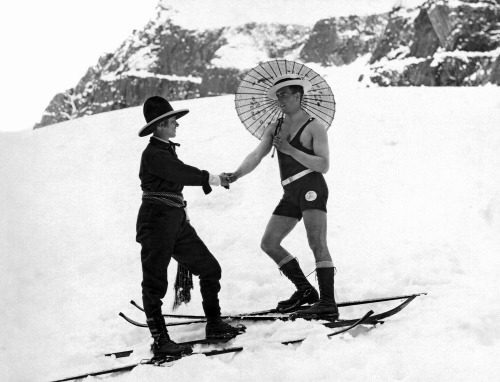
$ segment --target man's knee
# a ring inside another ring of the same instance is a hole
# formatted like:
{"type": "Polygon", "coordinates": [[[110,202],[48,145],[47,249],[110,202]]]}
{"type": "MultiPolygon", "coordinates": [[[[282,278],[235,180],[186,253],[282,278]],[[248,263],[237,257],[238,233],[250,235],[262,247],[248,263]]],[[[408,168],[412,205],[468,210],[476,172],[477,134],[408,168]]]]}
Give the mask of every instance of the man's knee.
{"type": "Polygon", "coordinates": [[[306,227],[307,236],[309,247],[315,252],[328,251],[327,245],[326,234],[326,227],[321,220],[310,219],[306,227]]]}
{"type": "Polygon", "coordinates": [[[327,246],[326,239],[322,237],[320,237],[316,235],[308,235],[308,240],[309,246],[313,253],[328,252],[328,248],[327,246]]]}
{"type": "Polygon", "coordinates": [[[329,250],[326,243],[326,240],[309,240],[309,245],[314,255],[316,262],[325,261],[332,261],[331,254],[330,256],[329,250]]]}
{"type": "Polygon", "coordinates": [[[260,242],[260,247],[265,253],[270,254],[275,253],[275,252],[280,250],[281,244],[281,240],[282,242],[283,238],[266,232],[262,238],[260,242]]]}
{"type": "Polygon", "coordinates": [[[260,248],[266,253],[271,253],[275,252],[278,247],[279,247],[280,243],[270,235],[264,235],[261,240],[260,248]]]}
{"type": "Polygon", "coordinates": [[[270,246],[269,242],[262,238],[261,240],[260,247],[263,252],[268,253],[270,246]]]}

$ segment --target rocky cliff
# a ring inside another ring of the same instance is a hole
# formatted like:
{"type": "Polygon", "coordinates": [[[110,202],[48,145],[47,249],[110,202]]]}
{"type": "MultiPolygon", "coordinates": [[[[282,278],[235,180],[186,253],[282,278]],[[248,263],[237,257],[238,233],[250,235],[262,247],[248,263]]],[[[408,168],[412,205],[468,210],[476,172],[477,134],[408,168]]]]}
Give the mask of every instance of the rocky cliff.
{"type": "Polygon", "coordinates": [[[370,65],[361,80],[368,85],[376,84],[382,86],[472,86],[483,85],[487,83],[500,84],[500,60],[500,1],[454,0],[452,1],[429,1],[416,9],[398,9],[391,12],[387,26],[370,60],[370,65]]]}
{"type": "Polygon", "coordinates": [[[101,57],[95,66],[91,67],[75,87],[55,96],[48,106],[36,128],[87,115],[139,105],[151,95],[161,95],[171,100],[210,96],[235,92],[242,73],[262,62],[277,58],[285,58],[305,63],[312,62],[327,66],[348,65],[361,56],[369,54],[371,58],[359,80],[368,86],[450,85],[455,86],[474,86],[489,83],[500,84],[500,0],[429,0],[416,9],[399,8],[382,15],[340,17],[320,20],[311,28],[298,25],[285,25],[252,23],[236,27],[228,27],[209,30],[189,30],[175,24],[170,17],[172,10],[160,1],[154,16],[142,30],[136,31],[114,52],[101,57]]]}
{"type": "Polygon", "coordinates": [[[102,56],[96,65],[91,67],[75,87],[55,96],[45,111],[37,128],[70,119],[92,114],[139,105],[151,95],[160,95],[172,100],[209,96],[235,92],[241,76],[246,71],[262,62],[279,58],[339,65],[348,64],[374,47],[387,19],[386,15],[364,18],[356,16],[336,19],[320,20],[312,30],[306,26],[252,23],[236,27],[229,27],[210,30],[188,30],[174,24],[170,17],[172,10],[160,1],[155,15],[143,30],[135,31],[115,52],[102,56]]]}
{"type": "Polygon", "coordinates": [[[331,18],[318,21],[311,32],[300,53],[299,57],[302,62],[313,62],[320,63],[325,66],[335,65],[337,66],[349,64],[356,60],[360,56],[372,52],[387,22],[387,15],[374,15],[366,17],[353,16],[347,17],[331,18]]]}

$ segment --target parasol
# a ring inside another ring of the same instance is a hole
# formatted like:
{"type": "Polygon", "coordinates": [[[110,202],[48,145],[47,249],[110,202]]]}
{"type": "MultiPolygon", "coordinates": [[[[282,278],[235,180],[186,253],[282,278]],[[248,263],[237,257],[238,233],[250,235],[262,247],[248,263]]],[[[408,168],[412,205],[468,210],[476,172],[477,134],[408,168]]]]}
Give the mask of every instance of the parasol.
{"type": "Polygon", "coordinates": [[[335,101],[331,89],[324,79],[317,73],[303,64],[287,60],[274,60],[260,64],[245,74],[238,87],[235,96],[235,107],[238,115],[245,128],[253,135],[260,139],[268,125],[276,121],[282,115],[277,101],[268,97],[267,92],[276,78],[287,74],[296,74],[309,81],[313,87],[304,96],[302,102],[302,108],[309,114],[324,123],[328,129],[333,121],[335,110],[335,101]]]}

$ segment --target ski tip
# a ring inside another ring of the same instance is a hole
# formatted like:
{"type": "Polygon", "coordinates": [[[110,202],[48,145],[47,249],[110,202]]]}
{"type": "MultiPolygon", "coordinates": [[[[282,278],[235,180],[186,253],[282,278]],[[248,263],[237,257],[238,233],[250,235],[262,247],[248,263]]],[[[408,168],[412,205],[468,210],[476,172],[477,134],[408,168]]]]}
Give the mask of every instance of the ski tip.
{"type": "Polygon", "coordinates": [[[121,351],[119,352],[107,353],[103,355],[107,357],[115,356],[115,358],[122,358],[130,356],[133,352],[133,350],[125,350],[127,351],[121,351]]]}
{"type": "Polygon", "coordinates": [[[244,348],[242,347],[229,347],[231,348],[219,349],[211,350],[211,351],[195,353],[196,354],[202,354],[206,356],[211,356],[224,354],[229,353],[235,353],[243,351],[244,348]]]}

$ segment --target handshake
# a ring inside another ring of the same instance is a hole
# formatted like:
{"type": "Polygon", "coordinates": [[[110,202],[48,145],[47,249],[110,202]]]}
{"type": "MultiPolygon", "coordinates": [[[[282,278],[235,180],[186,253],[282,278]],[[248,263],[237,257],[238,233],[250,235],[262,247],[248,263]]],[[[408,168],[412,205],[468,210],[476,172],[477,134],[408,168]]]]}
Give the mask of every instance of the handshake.
{"type": "Polygon", "coordinates": [[[223,188],[229,189],[229,185],[234,182],[238,179],[238,175],[235,173],[224,173],[226,172],[222,173],[219,176],[221,180],[221,186],[225,187],[223,188]]]}

